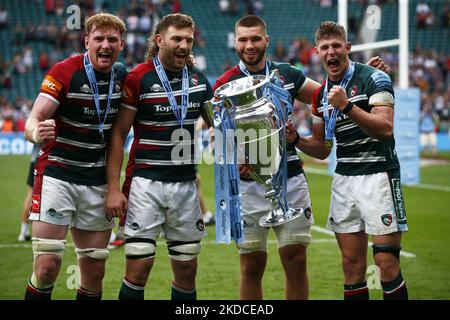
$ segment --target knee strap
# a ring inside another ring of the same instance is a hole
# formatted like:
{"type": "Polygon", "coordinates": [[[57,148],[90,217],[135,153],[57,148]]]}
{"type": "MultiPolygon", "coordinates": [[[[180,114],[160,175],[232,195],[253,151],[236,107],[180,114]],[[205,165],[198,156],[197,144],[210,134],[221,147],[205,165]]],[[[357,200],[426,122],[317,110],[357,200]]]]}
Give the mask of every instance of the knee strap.
{"type": "Polygon", "coordinates": [[[66,240],[49,239],[33,237],[32,239],[32,243],[34,258],[41,254],[51,254],[55,255],[61,259],[62,259],[64,253],[66,240]]]}
{"type": "Polygon", "coordinates": [[[109,250],[104,248],[86,248],[82,249],[78,248],[74,248],[77,254],[77,258],[79,259],[85,257],[89,257],[98,260],[107,260],[109,256],[109,250]]]}
{"type": "Polygon", "coordinates": [[[152,258],[155,256],[156,248],[156,241],[152,239],[140,238],[129,238],[125,240],[125,254],[127,259],[141,259],[152,258]]]}
{"type": "Polygon", "coordinates": [[[395,256],[398,261],[400,260],[400,254],[401,246],[397,246],[383,245],[374,244],[372,245],[373,251],[373,256],[374,256],[379,253],[389,253],[395,256]]]}
{"type": "Polygon", "coordinates": [[[188,261],[193,259],[200,253],[201,249],[201,245],[199,241],[187,242],[177,241],[173,241],[167,243],[170,258],[175,260],[182,261],[188,261]]]}

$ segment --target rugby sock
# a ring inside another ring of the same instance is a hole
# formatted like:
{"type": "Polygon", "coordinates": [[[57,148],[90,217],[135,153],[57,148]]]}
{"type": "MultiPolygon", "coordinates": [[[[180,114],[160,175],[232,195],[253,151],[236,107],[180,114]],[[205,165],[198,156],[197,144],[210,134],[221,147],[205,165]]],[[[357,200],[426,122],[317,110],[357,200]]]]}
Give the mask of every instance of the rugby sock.
{"type": "Polygon", "coordinates": [[[77,288],[76,300],[101,300],[102,296],[102,292],[97,292],[99,293],[93,292],[82,287],[81,286],[78,290],[77,288]]]}
{"type": "Polygon", "coordinates": [[[172,282],[171,300],[196,300],[197,296],[196,295],[196,289],[184,289],[179,287],[174,283],[176,282],[172,282]]]}
{"type": "Polygon", "coordinates": [[[119,294],[119,300],[144,300],[144,293],[145,285],[141,285],[133,283],[124,277],[121,288],[119,294]]]}
{"type": "Polygon", "coordinates": [[[348,284],[344,284],[344,300],[369,300],[369,293],[366,280],[362,282],[357,284],[350,285],[348,284]]]}
{"type": "Polygon", "coordinates": [[[21,225],[21,229],[20,234],[24,235],[25,236],[29,236],[29,224],[27,223],[22,222],[21,225]]]}
{"type": "Polygon", "coordinates": [[[385,282],[381,281],[382,286],[384,295],[383,293],[384,300],[408,300],[408,293],[407,289],[406,284],[402,276],[401,271],[398,276],[393,280],[389,282],[385,282]]]}
{"type": "Polygon", "coordinates": [[[53,286],[47,288],[43,288],[39,289],[37,288],[29,281],[26,291],[25,296],[25,300],[51,300],[51,296],[53,288],[53,286]]]}

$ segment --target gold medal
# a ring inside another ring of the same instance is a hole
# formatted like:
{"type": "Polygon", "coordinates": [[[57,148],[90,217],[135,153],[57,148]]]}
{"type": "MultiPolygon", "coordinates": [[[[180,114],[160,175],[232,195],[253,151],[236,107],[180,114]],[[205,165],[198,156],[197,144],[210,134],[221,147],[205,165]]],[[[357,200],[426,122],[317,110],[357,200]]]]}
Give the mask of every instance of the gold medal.
{"type": "Polygon", "coordinates": [[[330,149],[332,149],[333,145],[333,141],[331,140],[325,140],[325,144],[324,142],[325,148],[330,149]]]}
{"type": "Polygon", "coordinates": [[[101,144],[102,144],[106,141],[105,140],[103,132],[100,132],[99,135],[99,139],[101,144]]]}

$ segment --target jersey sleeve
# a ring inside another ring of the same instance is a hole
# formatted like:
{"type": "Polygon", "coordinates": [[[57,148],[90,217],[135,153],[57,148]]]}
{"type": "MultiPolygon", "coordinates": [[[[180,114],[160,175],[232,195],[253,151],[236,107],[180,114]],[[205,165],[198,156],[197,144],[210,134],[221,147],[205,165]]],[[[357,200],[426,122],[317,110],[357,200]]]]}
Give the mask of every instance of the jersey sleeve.
{"type": "Polygon", "coordinates": [[[392,94],[393,95],[394,94],[392,82],[389,76],[384,72],[380,70],[376,70],[371,74],[369,79],[368,80],[368,89],[367,94],[369,97],[376,93],[386,91],[392,94]]]}
{"type": "Polygon", "coordinates": [[[302,70],[294,66],[290,66],[290,73],[294,83],[294,86],[295,92],[298,92],[302,86],[306,83],[306,77],[302,70]]]}
{"type": "Polygon", "coordinates": [[[321,112],[319,112],[321,106],[320,97],[320,93],[322,92],[323,88],[323,86],[319,86],[314,92],[312,98],[311,108],[311,112],[313,116],[323,118],[323,113],[321,112]]]}
{"type": "Polygon", "coordinates": [[[121,106],[132,110],[137,111],[139,106],[140,98],[140,83],[141,77],[138,76],[137,72],[131,71],[127,76],[124,81],[122,95],[122,99],[121,106]]]}
{"type": "Polygon", "coordinates": [[[53,66],[45,76],[41,84],[39,96],[40,95],[44,96],[54,101],[58,105],[62,102],[66,94],[66,91],[70,84],[67,69],[66,63],[60,62],[53,66]]]}

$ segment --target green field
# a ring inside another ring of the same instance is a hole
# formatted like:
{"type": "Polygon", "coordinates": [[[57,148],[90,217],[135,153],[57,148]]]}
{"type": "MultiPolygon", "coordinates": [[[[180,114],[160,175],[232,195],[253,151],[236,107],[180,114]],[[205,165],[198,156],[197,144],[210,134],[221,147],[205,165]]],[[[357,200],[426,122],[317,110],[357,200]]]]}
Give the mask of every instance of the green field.
{"type": "MultiPolygon", "coordinates": [[[[421,174],[422,187],[404,187],[406,205],[410,231],[403,236],[403,249],[414,257],[401,257],[402,272],[408,284],[410,299],[450,299],[450,293],[450,209],[450,165],[422,167],[421,174]]],[[[25,181],[28,168],[29,156],[0,156],[0,201],[1,205],[0,216],[2,222],[0,236],[0,299],[23,299],[25,288],[32,271],[33,256],[30,243],[23,244],[16,241],[20,228],[20,210],[26,191],[25,181]]],[[[326,169],[323,165],[307,161],[306,170],[310,188],[317,228],[313,232],[313,241],[308,250],[308,265],[311,299],[342,299],[342,276],[339,250],[333,236],[323,232],[328,212],[331,178],[325,175],[318,173],[317,169],[326,169]]],[[[239,260],[235,245],[215,245],[215,229],[211,226],[203,243],[202,251],[199,257],[199,266],[197,280],[198,299],[219,299],[223,300],[239,298],[239,260]]],[[[159,242],[155,264],[146,288],[146,299],[169,299],[171,281],[172,277],[166,248],[163,242],[159,242]]],[[[73,299],[75,295],[75,274],[76,256],[70,238],[65,253],[61,271],[53,293],[53,299],[73,299]]],[[[275,244],[272,241],[269,245],[269,259],[264,279],[264,299],[284,299],[283,287],[284,279],[275,244]]],[[[124,272],[124,257],[123,248],[112,251],[108,261],[103,294],[104,299],[117,299],[118,292],[124,272]]],[[[209,208],[213,209],[213,185],[212,168],[204,165],[199,167],[202,175],[202,188],[209,208]]],[[[371,299],[381,299],[382,293],[377,285],[373,271],[373,260],[369,249],[369,264],[368,273],[371,299]]]]}

